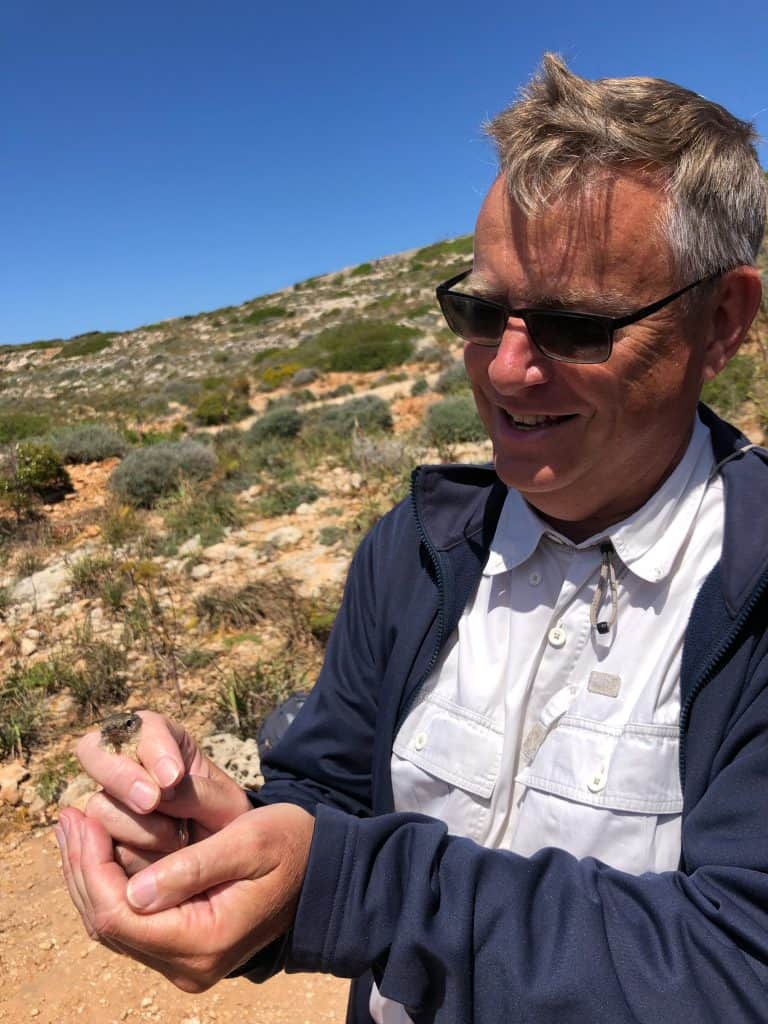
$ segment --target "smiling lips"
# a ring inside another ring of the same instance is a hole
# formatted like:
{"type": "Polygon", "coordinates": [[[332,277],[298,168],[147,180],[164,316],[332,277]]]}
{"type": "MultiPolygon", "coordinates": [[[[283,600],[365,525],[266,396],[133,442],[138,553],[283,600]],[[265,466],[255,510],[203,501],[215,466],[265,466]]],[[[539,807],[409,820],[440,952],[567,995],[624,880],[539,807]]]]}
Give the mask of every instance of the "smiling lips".
{"type": "Polygon", "coordinates": [[[508,421],[515,429],[523,431],[529,431],[544,427],[554,426],[573,418],[575,414],[569,414],[560,416],[544,415],[528,415],[514,414],[502,409],[503,414],[508,421]]]}

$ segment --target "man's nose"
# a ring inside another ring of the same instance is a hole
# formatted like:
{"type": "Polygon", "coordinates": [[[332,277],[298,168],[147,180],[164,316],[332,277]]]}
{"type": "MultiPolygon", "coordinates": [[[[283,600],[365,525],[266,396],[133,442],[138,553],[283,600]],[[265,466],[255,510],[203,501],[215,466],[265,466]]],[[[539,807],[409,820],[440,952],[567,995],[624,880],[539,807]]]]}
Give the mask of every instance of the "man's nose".
{"type": "Polygon", "coordinates": [[[552,374],[552,361],[542,354],[535,346],[522,319],[510,317],[500,343],[488,368],[488,375],[493,388],[500,394],[512,394],[523,389],[536,386],[548,381],[552,374]]]}

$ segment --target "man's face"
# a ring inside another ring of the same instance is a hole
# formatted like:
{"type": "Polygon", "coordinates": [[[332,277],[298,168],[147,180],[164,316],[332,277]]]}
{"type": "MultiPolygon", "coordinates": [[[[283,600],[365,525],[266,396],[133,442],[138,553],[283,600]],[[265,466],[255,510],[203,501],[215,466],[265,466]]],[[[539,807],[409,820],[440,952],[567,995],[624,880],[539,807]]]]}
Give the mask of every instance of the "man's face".
{"type": "MultiPolygon", "coordinates": [[[[502,481],[517,489],[546,516],[585,536],[631,513],[649,497],[685,451],[707,362],[707,347],[692,318],[677,301],[652,316],[615,333],[612,356],[606,363],[591,365],[564,364],[545,357],[533,345],[521,320],[510,319],[498,349],[466,344],[465,361],[480,414],[493,441],[496,470],[502,481]],[[512,419],[527,416],[564,417],[532,429],[516,426],[512,419]]],[[[465,288],[517,307],[540,306],[621,316],[663,297],[680,287],[657,225],[664,198],[655,186],[631,176],[614,179],[581,201],[565,198],[530,220],[510,201],[499,178],[487,196],[476,227],[474,271],[465,288]]]]}

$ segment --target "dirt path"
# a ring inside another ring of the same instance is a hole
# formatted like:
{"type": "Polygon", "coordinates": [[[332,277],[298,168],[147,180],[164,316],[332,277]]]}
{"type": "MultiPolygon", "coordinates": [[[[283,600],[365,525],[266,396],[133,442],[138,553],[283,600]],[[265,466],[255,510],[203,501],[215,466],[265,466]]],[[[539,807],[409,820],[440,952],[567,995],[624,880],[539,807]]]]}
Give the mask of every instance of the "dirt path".
{"type": "Polygon", "coordinates": [[[0,1023],[32,1020],[44,1024],[116,1024],[120,1022],[161,1022],[167,1024],[340,1024],[344,1021],[347,983],[319,975],[281,975],[259,987],[241,979],[226,981],[201,996],[186,995],[147,968],[113,954],[88,938],[64,889],[57,848],[50,829],[7,835],[0,839],[0,1023]]]}

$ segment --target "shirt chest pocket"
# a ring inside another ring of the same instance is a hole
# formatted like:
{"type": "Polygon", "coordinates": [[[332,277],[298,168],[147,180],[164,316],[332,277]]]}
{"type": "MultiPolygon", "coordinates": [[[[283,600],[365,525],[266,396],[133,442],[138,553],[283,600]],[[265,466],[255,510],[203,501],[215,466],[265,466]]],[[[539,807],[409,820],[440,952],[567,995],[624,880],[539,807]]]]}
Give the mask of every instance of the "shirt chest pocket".
{"type": "Polygon", "coordinates": [[[503,742],[503,728],[494,719],[463,707],[439,695],[431,694],[409,713],[395,740],[391,765],[395,809],[416,811],[444,820],[450,832],[479,840],[485,834],[490,814],[491,801],[500,771],[503,742]]]}
{"type": "Polygon", "coordinates": [[[629,723],[620,728],[574,715],[564,715],[540,746],[530,765],[521,771],[516,781],[525,787],[515,838],[515,849],[527,855],[544,846],[562,847],[577,856],[594,856],[626,871],[670,870],[677,866],[680,849],[680,816],[683,802],[679,779],[679,732],[676,725],[629,723]]]}

